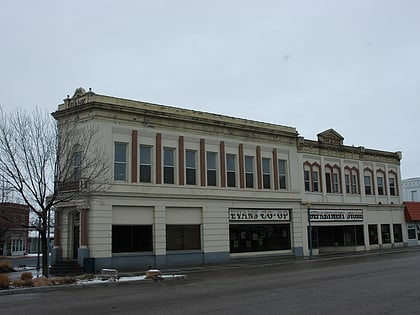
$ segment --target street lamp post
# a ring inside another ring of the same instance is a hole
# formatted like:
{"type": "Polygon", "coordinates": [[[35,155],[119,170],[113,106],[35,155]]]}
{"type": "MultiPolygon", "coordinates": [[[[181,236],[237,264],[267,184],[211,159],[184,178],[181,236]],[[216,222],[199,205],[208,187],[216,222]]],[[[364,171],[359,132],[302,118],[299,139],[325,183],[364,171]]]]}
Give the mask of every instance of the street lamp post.
{"type": "Polygon", "coordinates": [[[313,247],[312,232],[311,215],[310,217],[311,207],[311,202],[307,203],[307,208],[308,226],[309,250],[309,259],[312,260],[313,258],[313,247]]]}

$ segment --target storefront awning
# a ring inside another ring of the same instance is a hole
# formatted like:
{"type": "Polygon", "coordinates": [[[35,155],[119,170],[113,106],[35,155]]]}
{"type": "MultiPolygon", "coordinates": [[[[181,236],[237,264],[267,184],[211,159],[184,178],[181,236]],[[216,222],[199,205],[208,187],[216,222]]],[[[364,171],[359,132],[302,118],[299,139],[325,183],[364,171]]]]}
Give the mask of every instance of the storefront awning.
{"type": "Polygon", "coordinates": [[[420,221],[420,202],[404,202],[405,210],[404,209],[405,214],[405,218],[407,222],[420,221]]]}

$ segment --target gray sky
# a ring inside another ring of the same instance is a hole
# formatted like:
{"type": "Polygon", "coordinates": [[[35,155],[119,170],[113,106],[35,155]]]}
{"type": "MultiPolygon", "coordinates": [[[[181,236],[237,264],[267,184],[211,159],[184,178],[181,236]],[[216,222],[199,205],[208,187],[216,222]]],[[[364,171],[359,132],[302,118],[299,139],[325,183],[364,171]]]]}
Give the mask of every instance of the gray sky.
{"type": "Polygon", "coordinates": [[[281,1],[245,0],[194,0],[82,1],[2,0],[0,7],[0,104],[7,110],[19,107],[41,107],[51,111],[78,87],[91,88],[96,93],[228,115],[295,127],[304,138],[315,139],[319,132],[333,128],[343,136],[345,144],[389,151],[403,151],[402,178],[420,177],[418,121],[420,117],[420,0],[281,1]]]}

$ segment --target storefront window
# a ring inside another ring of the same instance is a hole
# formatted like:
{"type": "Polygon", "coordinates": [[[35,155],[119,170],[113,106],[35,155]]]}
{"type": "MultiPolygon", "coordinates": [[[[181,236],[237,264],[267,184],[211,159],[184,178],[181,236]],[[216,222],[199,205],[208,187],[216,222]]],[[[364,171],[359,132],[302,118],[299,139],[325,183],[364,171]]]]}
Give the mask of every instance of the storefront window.
{"type": "Polygon", "coordinates": [[[403,242],[402,231],[402,229],[401,224],[394,224],[393,226],[394,240],[395,244],[397,242],[403,242]]]}
{"type": "Polygon", "coordinates": [[[364,234],[362,225],[357,225],[353,226],[333,226],[317,227],[317,231],[318,237],[319,247],[353,246],[364,245],[364,234]]]}
{"type": "Polygon", "coordinates": [[[290,224],[230,224],[230,253],[253,252],[264,251],[283,250],[287,250],[291,249],[290,230],[290,224]]]}
{"type": "Polygon", "coordinates": [[[385,244],[391,243],[390,225],[388,224],[381,224],[381,229],[382,243],[385,244]]]}
{"type": "Polygon", "coordinates": [[[201,249],[201,232],[200,225],[166,225],[166,240],[167,250],[197,250],[201,249]]]}
{"type": "Polygon", "coordinates": [[[408,227],[408,238],[411,239],[415,239],[417,238],[416,227],[414,224],[410,224],[406,227],[408,227]]]}
{"type": "Polygon", "coordinates": [[[378,232],[377,225],[373,224],[372,225],[368,225],[369,241],[369,243],[370,245],[374,245],[379,243],[378,238],[378,232]]]}
{"type": "Polygon", "coordinates": [[[112,225],[112,253],[128,252],[132,252],[153,251],[153,244],[152,225],[112,225]]]}

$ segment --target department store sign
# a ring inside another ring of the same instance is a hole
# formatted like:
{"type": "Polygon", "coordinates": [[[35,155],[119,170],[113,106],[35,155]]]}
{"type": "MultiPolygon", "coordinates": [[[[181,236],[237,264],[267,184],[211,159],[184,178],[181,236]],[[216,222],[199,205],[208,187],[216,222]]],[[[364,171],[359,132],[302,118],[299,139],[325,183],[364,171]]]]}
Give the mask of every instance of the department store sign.
{"type": "Polygon", "coordinates": [[[313,222],[321,222],[342,221],[363,221],[363,210],[326,210],[310,209],[310,220],[313,222]]]}
{"type": "Polygon", "coordinates": [[[290,221],[290,210],[278,209],[235,209],[231,208],[233,209],[229,209],[229,220],[232,221],[290,221]]]}

